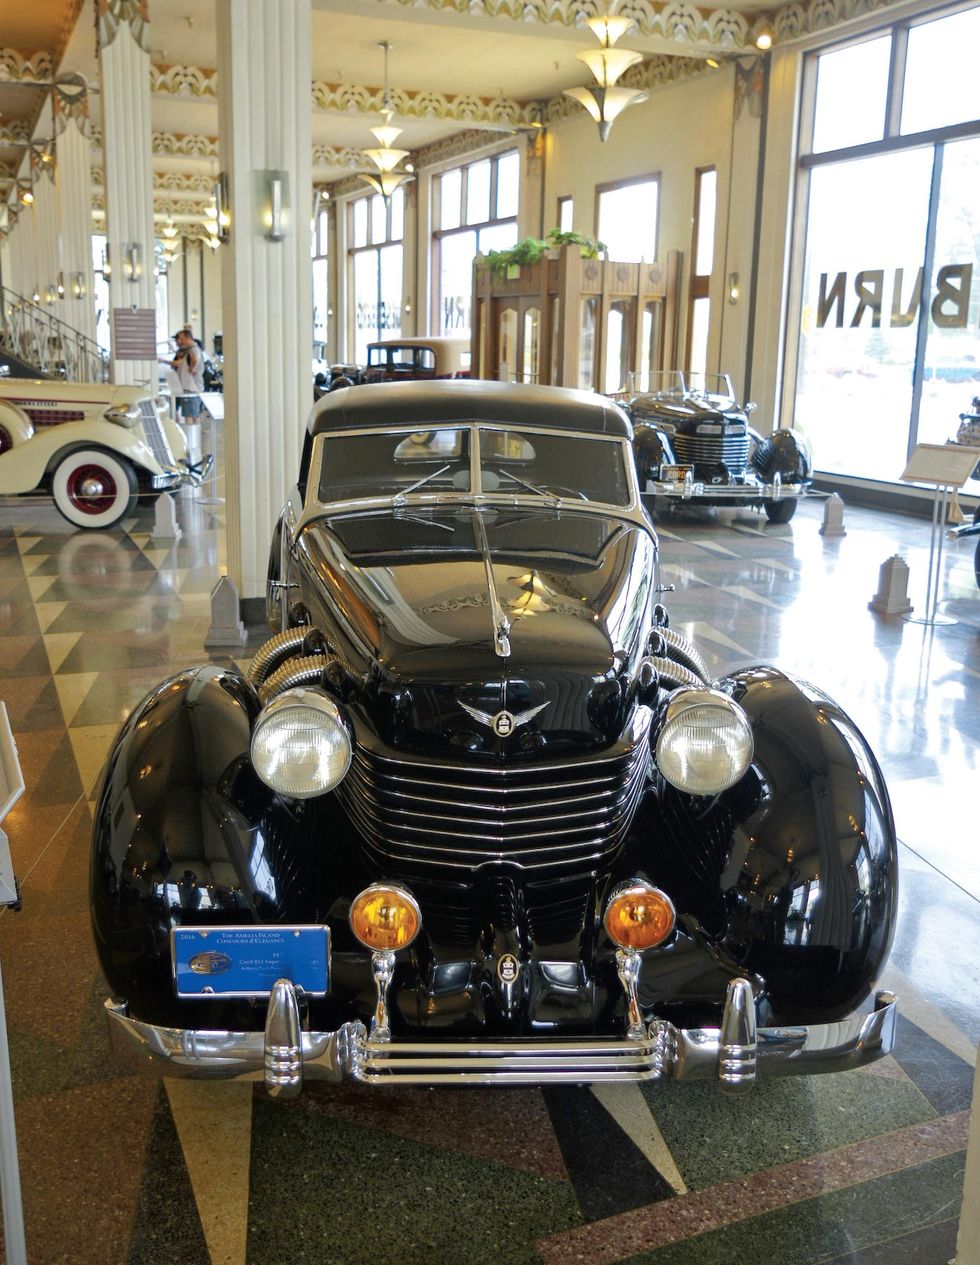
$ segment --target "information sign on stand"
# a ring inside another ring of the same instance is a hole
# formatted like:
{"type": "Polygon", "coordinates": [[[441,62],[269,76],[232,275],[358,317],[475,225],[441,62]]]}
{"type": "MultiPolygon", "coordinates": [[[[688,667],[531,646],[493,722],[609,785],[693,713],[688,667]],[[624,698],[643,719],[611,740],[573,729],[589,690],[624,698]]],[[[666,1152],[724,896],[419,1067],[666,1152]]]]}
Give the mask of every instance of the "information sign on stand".
{"type": "Polygon", "coordinates": [[[964,485],[980,460],[980,449],[954,444],[917,444],[901,476],[902,482],[934,484],[934,492],[925,609],[923,617],[903,616],[910,622],[938,625],[950,624],[956,621],[937,613],[943,544],[950,494],[964,485]]]}
{"type": "MultiPolygon", "coordinates": [[[[0,977],[0,1191],[2,1197],[6,1265],[27,1265],[27,1261],[8,1043],[1,974],[0,977]]],[[[0,823],[25,790],[14,741],[4,703],[0,703],[0,823]]],[[[19,897],[12,871],[7,836],[0,828],[0,906],[19,906],[19,897]]]]}

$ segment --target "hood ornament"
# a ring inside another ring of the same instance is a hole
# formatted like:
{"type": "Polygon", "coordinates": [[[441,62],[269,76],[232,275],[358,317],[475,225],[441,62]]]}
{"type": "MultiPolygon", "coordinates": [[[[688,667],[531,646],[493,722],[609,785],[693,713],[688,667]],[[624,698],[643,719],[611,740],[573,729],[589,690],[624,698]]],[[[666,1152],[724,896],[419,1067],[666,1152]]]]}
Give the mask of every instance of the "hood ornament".
{"type": "Polygon", "coordinates": [[[478,510],[473,517],[476,542],[480,550],[484,564],[493,624],[494,650],[498,657],[507,658],[512,654],[509,637],[511,624],[501,603],[493,574],[491,553],[483,519],[478,510]]]}
{"type": "Polygon", "coordinates": [[[502,710],[493,715],[460,701],[460,706],[476,721],[489,727],[498,738],[505,738],[510,736],[515,730],[529,721],[548,706],[548,701],[520,713],[512,713],[506,710],[502,710]]]}

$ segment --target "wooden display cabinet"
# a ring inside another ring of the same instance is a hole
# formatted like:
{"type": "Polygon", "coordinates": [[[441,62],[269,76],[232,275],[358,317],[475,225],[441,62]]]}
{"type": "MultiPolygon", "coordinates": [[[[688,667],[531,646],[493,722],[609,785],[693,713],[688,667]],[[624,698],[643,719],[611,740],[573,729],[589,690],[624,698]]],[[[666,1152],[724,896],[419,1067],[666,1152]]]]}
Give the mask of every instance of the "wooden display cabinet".
{"type": "Polygon", "coordinates": [[[578,245],[568,245],[540,261],[511,269],[507,277],[492,274],[480,256],[474,263],[472,319],[472,377],[592,389],[611,394],[627,388],[630,373],[638,374],[637,387],[647,388],[650,373],[677,367],[681,252],[669,251],[665,262],[631,263],[582,258],[578,245]]]}

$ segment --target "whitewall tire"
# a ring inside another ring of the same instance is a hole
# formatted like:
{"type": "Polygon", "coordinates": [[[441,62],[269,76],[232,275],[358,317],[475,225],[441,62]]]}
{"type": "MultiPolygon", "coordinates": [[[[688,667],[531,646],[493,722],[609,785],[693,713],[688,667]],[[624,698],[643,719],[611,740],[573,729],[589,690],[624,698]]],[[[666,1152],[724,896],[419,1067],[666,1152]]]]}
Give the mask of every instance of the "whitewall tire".
{"type": "Polygon", "coordinates": [[[75,526],[90,529],[111,527],[119,522],[133,510],[137,499],[138,483],[135,471],[128,461],[106,451],[92,448],[73,451],[60,460],[52,476],[52,492],[56,506],[63,516],[75,526]]]}

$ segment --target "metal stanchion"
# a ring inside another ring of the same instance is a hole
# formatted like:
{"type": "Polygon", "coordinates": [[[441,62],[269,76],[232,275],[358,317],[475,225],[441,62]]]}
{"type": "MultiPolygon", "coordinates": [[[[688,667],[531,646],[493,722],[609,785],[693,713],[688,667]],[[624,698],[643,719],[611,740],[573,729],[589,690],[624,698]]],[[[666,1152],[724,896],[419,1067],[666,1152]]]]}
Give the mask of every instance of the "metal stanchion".
{"type": "Polygon", "coordinates": [[[220,400],[223,407],[223,398],[219,393],[216,398],[214,393],[208,393],[205,397],[205,411],[202,416],[206,417],[208,424],[208,450],[212,457],[212,463],[207,485],[207,495],[199,500],[200,505],[219,505],[224,503],[224,498],[218,495],[217,484],[217,430],[218,418],[215,414],[220,411],[223,419],[223,410],[212,407],[220,400]]]}
{"type": "MultiPolygon", "coordinates": [[[[5,1252],[7,1265],[27,1265],[27,1260],[8,1042],[2,982],[0,973],[0,1191],[2,1195],[5,1252]]],[[[0,703],[0,822],[25,789],[17,754],[4,703],[0,703]]],[[[19,896],[12,871],[7,835],[0,828],[0,906],[19,907],[19,896]]]]}
{"type": "Polygon", "coordinates": [[[908,615],[902,616],[909,622],[937,626],[953,624],[956,620],[938,612],[942,572],[942,555],[950,493],[963,486],[980,457],[980,450],[957,445],[917,444],[910,456],[905,470],[901,476],[902,481],[933,485],[934,490],[925,606],[921,616],[908,615]]]}

